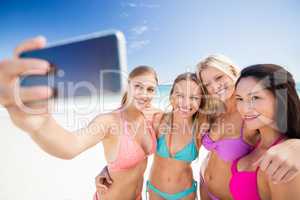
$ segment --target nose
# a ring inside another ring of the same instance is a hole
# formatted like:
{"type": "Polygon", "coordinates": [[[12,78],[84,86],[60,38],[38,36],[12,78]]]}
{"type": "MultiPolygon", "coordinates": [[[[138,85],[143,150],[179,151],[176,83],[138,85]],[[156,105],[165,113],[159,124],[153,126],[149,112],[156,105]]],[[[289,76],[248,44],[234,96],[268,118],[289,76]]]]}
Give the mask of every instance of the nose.
{"type": "Polygon", "coordinates": [[[220,87],[221,89],[221,84],[218,82],[212,82],[211,85],[213,91],[215,94],[218,90],[219,92],[220,87]]]}
{"type": "Polygon", "coordinates": [[[180,106],[185,109],[186,109],[190,106],[191,102],[189,98],[187,97],[186,97],[182,98],[182,100],[180,102],[180,106]]]}
{"type": "Polygon", "coordinates": [[[150,92],[146,91],[148,90],[144,88],[145,89],[140,90],[139,96],[145,100],[150,98],[150,94],[151,96],[150,92]]]}
{"type": "Polygon", "coordinates": [[[252,101],[250,100],[246,100],[248,101],[244,101],[242,105],[242,110],[243,114],[249,114],[253,112],[254,110],[254,106],[252,101]]]}

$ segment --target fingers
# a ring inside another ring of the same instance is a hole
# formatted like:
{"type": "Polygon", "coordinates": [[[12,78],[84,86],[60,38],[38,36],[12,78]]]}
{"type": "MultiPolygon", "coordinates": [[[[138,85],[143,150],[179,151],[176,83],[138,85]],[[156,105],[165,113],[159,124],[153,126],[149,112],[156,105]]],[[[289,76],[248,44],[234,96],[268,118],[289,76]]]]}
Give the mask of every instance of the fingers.
{"type": "Polygon", "coordinates": [[[28,40],[22,43],[18,46],[15,48],[14,55],[16,57],[18,57],[20,53],[31,50],[43,48],[46,44],[46,38],[42,36],[38,36],[38,37],[31,39],[28,40]]]}
{"type": "Polygon", "coordinates": [[[277,170],[276,171],[272,176],[271,179],[274,184],[278,184],[283,182],[283,179],[288,172],[288,168],[282,166],[277,170]]]}
{"type": "MultiPolygon", "coordinates": [[[[5,60],[0,62],[0,105],[7,106],[16,105],[16,100],[20,100],[25,103],[26,103],[32,100],[42,100],[50,97],[53,93],[51,89],[47,87],[42,86],[29,88],[20,88],[19,83],[19,78],[18,80],[19,75],[43,75],[47,73],[50,69],[49,63],[46,61],[35,59],[15,59],[13,60],[5,60]]],[[[26,78],[22,77],[21,79],[26,78]]]]}
{"type": "Polygon", "coordinates": [[[102,184],[98,183],[96,185],[97,191],[102,190],[108,190],[108,187],[102,184]]]}
{"type": "Polygon", "coordinates": [[[264,171],[267,170],[267,169],[271,163],[272,161],[271,157],[266,155],[263,156],[256,161],[253,165],[260,168],[260,170],[264,171]]]}
{"type": "Polygon", "coordinates": [[[297,175],[298,177],[299,171],[295,168],[290,170],[283,176],[282,181],[284,183],[286,183],[292,181],[297,175]]]}
{"type": "Polygon", "coordinates": [[[278,169],[279,171],[280,165],[282,163],[271,161],[265,171],[265,172],[270,178],[275,174],[278,169]]]}
{"type": "Polygon", "coordinates": [[[0,62],[0,70],[1,72],[0,81],[3,82],[3,80],[7,80],[9,78],[14,78],[17,76],[21,75],[38,74],[42,74],[40,75],[47,73],[50,69],[50,65],[47,61],[39,59],[35,59],[27,58],[26,59],[22,59],[4,60],[0,62]]]}
{"type": "Polygon", "coordinates": [[[285,183],[290,181],[297,176],[299,172],[296,167],[292,165],[293,164],[289,162],[287,157],[286,156],[278,155],[279,154],[274,152],[270,149],[260,158],[252,165],[257,166],[259,166],[261,170],[266,172],[265,173],[267,174],[274,184],[285,183]]]}
{"type": "Polygon", "coordinates": [[[109,173],[107,173],[105,174],[105,178],[107,182],[107,183],[112,184],[113,182],[112,178],[110,177],[109,173]]]}
{"type": "Polygon", "coordinates": [[[54,95],[54,90],[51,88],[47,86],[41,86],[25,87],[21,88],[17,85],[14,87],[9,89],[9,92],[3,92],[0,96],[0,104],[4,106],[5,107],[16,105],[28,104],[29,103],[48,99],[54,95]]]}
{"type": "Polygon", "coordinates": [[[108,188],[104,183],[104,181],[105,177],[99,176],[98,175],[95,179],[95,184],[98,191],[98,189],[101,190],[108,190],[108,188]]]}
{"type": "Polygon", "coordinates": [[[26,88],[25,87],[20,89],[20,98],[22,102],[28,102],[33,101],[42,100],[50,98],[53,94],[53,89],[47,86],[35,86],[26,88]]]}

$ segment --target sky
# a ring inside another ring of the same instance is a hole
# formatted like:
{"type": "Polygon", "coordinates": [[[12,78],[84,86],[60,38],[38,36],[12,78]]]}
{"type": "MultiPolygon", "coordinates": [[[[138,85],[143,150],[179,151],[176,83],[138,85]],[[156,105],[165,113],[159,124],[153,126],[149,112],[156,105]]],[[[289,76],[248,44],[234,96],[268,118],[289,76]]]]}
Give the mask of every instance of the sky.
{"type": "Polygon", "coordinates": [[[178,74],[188,71],[193,71],[198,62],[210,54],[221,53],[231,58],[236,64],[242,68],[252,64],[263,63],[273,63],[283,65],[295,76],[296,80],[300,82],[300,42],[299,38],[300,32],[300,0],[254,0],[250,1],[232,0],[221,1],[217,0],[78,0],[53,0],[49,1],[33,0],[0,0],[0,59],[11,57],[14,47],[23,40],[39,35],[44,35],[50,43],[76,36],[109,29],[115,29],[124,32],[127,41],[128,67],[129,71],[139,65],[150,65],[158,72],[160,83],[170,83],[178,74]]]}

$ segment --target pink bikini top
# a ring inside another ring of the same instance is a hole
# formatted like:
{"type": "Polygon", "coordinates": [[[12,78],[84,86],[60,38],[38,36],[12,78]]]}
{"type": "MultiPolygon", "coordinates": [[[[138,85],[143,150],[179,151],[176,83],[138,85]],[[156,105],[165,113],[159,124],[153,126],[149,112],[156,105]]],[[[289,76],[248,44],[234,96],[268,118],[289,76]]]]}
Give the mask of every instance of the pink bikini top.
{"type": "MultiPolygon", "coordinates": [[[[259,168],[259,167],[254,171],[238,171],[238,161],[243,157],[236,159],[232,164],[231,168],[232,176],[230,182],[230,191],[234,200],[260,200],[259,189],[258,190],[257,179],[257,175],[259,168]]],[[[269,148],[277,144],[282,140],[284,139],[284,136],[280,136],[269,148]]],[[[256,146],[253,150],[258,146],[259,142],[256,146]]]]}
{"type": "Polygon", "coordinates": [[[147,156],[152,154],[155,152],[157,144],[156,137],[155,133],[153,129],[150,121],[146,121],[147,128],[147,132],[151,135],[151,139],[152,147],[149,153],[146,153],[141,146],[135,139],[133,135],[129,132],[128,127],[128,123],[123,117],[121,112],[120,111],[120,116],[121,120],[124,124],[124,129],[123,133],[120,137],[120,143],[118,152],[116,158],[113,162],[109,162],[107,166],[110,172],[111,171],[121,171],[129,169],[135,166],[147,158],[147,156]]]}
{"type": "Polygon", "coordinates": [[[216,151],[219,157],[225,161],[229,161],[231,162],[237,159],[238,158],[248,154],[252,149],[253,151],[253,146],[250,145],[243,140],[243,130],[244,122],[240,131],[240,136],[239,138],[229,139],[221,139],[217,141],[214,141],[209,135],[209,131],[205,132],[202,137],[202,143],[205,148],[209,151],[216,151]]]}

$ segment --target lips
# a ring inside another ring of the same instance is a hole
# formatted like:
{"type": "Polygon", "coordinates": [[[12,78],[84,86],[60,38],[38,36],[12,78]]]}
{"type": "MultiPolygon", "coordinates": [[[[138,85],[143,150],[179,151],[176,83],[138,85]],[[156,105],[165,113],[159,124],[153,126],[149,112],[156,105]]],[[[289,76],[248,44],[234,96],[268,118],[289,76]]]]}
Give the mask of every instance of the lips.
{"type": "Polygon", "coordinates": [[[182,113],[187,114],[193,110],[190,108],[183,108],[179,107],[178,110],[178,111],[182,113]]]}
{"type": "Polygon", "coordinates": [[[244,116],[244,120],[249,121],[256,119],[261,115],[259,114],[255,115],[246,115],[244,116]]]}
{"type": "Polygon", "coordinates": [[[223,87],[223,88],[215,92],[217,93],[215,94],[222,95],[226,92],[227,88],[228,87],[223,87]]]}
{"type": "Polygon", "coordinates": [[[149,101],[147,100],[139,99],[135,99],[136,103],[139,105],[144,105],[142,106],[149,104],[149,101]]]}

